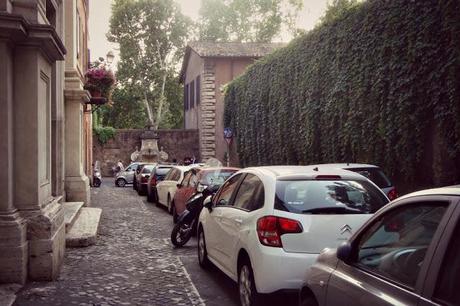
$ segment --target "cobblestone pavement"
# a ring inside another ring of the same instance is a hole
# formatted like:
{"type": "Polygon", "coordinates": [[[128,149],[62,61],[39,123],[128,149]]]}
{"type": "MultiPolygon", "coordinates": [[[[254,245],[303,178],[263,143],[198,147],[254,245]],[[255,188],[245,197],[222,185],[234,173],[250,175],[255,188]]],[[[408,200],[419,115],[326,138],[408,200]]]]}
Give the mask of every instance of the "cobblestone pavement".
{"type": "MultiPolygon", "coordinates": [[[[83,248],[67,249],[63,266],[58,282],[30,282],[20,291],[14,306],[89,305],[93,306],[116,305],[185,305],[232,306],[239,305],[236,284],[215,268],[205,271],[201,270],[197,263],[196,240],[192,239],[186,247],[174,250],[169,240],[170,232],[172,228],[172,218],[166,211],[146,201],[144,197],[139,197],[131,187],[119,188],[113,186],[113,179],[105,178],[101,188],[92,188],[92,207],[99,207],[103,209],[97,242],[94,246],[83,248]]],[[[274,296],[270,304],[276,305],[287,304],[286,296],[274,296]]],[[[288,297],[293,301],[294,297],[288,297]]]]}

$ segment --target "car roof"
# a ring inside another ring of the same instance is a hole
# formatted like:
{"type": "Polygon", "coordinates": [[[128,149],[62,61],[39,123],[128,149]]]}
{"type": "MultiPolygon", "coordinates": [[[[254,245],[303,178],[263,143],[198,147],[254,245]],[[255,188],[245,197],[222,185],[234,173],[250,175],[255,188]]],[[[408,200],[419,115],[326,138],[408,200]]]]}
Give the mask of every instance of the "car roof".
{"type": "Polygon", "coordinates": [[[460,185],[456,185],[454,186],[449,186],[437,188],[429,189],[413,192],[411,193],[398,198],[398,201],[403,199],[420,196],[439,196],[443,195],[448,196],[460,196],[460,185]]]}
{"type": "Polygon", "coordinates": [[[341,168],[345,169],[360,168],[379,168],[379,166],[374,165],[370,164],[350,163],[330,163],[326,164],[318,164],[312,165],[310,166],[322,167],[326,167],[341,168]]]}
{"type": "Polygon", "coordinates": [[[282,179],[286,180],[289,179],[311,179],[315,178],[319,175],[328,175],[341,176],[342,179],[356,179],[361,180],[366,178],[361,175],[357,173],[342,169],[333,167],[328,167],[322,168],[315,166],[296,166],[288,165],[286,166],[268,166],[254,167],[243,169],[246,170],[251,170],[263,174],[271,176],[279,180],[282,179]]]}
{"type": "Polygon", "coordinates": [[[221,170],[226,171],[239,171],[240,169],[241,168],[229,167],[198,167],[200,168],[196,168],[201,172],[208,172],[221,170]]]}

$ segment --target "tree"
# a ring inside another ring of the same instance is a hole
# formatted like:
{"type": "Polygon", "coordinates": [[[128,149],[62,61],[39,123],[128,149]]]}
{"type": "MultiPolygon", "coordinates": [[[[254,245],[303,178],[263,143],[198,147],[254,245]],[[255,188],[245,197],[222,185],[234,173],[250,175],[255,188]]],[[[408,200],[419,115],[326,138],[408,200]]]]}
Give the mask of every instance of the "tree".
{"type": "Polygon", "coordinates": [[[332,22],[341,17],[352,8],[356,6],[358,3],[359,5],[358,0],[333,0],[332,2],[328,4],[325,14],[321,17],[320,22],[320,24],[326,24],[332,22]]]}
{"type": "Polygon", "coordinates": [[[200,40],[207,41],[223,41],[252,42],[269,42],[285,31],[289,31],[295,34],[295,20],[303,4],[303,0],[202,0],[202,5],[200,9],[199,30],[199,34],[200,40]]]}
{"type": "Polygon", "coordinates": [[[117,75],[119,85],[132,95],[133,100],[137,99],[144,104],[148,120],[148,124],[157,129],[171,107],[165,107],[174,103],[182,103],[178,100],[169,101],[166,93],[171,85],[171,81],[176,77],[178,64],[182,57],[190,28],[192,23],[190,19],[182,14],[177,4],[172,0],[115,0],[112,6],[112,15],[110,21],[109,41],[118,43],[120,47],[120,58],[117,75]]]}

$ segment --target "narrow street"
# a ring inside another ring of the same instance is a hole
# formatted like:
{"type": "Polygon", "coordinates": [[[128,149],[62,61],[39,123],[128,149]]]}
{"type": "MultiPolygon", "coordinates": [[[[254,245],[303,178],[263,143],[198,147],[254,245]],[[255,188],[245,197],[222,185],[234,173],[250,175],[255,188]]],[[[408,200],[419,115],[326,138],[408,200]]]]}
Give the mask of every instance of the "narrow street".
{"type": "MultiPolygon", "coordinates": [[[[129,186],[122,188],[114,187],[112,178],[105,178],[101,188],[92,188],[92,206],[103,208],[97,244],[86,248],[67,248],[63,267],[58,282],[29,282],[20,293],[14,306],[88,305],[199,305],[222,306],[239,305],[237,285],[216,268],[204,271],[198,266],[195,238],[182,249],[174,249],[169,241],[169,237],[172,226],[172,218],[166,211],[146,201],[145,197],[141,197],[129,186]]],[[[269,297],[273,305],[287,304],[287,298],[294,302],[295,296],[276,295],[269,297]]]]}

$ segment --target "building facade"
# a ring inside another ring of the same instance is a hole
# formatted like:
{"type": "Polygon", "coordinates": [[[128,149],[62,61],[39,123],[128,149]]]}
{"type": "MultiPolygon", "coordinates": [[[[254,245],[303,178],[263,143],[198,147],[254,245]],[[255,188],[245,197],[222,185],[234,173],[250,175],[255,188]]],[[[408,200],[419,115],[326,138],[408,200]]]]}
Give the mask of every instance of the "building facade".
{"type": "MultiPolygon", "coordinates": [[[[57,278],[64,257],[66,229],[65,225],[63,203],[75,197],[89,202],[89,187],[74,187],[75,178],[82,173],[83,158],[80,153],[84,147],[83,129],[84,115],[82,111],[87,94],[75,89],[66,82],[74,77],[68,74],[69,62],[75,51],[72,45],[74,34],[82,30],[85,23],[68,23],[70,15],[80,7],[83,20],[87,21],[87,0],[0,0],[0,168],[0,240],[0,282],[23,283],[27,280],[52,280],[57,278]],[[88,190],[87,194],[79,190],[88,190]]],[[[86,67],[87,59],[82,58],[81,75],[86,67]]],[[[84,45],[87,38],[83,35],[81,39],[84,45]]],[[[86,47],[82,47],[83,53],[87,56],[86,47]]]]}
{"type": "MultiPolygon", "coordinates": [[[[281,43],[225,43],[203,42],[191,42],[187,45],[179,81],[184,85],[184,121],[185,129],[199,129],[200,158],[203,162],[209,158],[216,158],[223,162],[226,160],[227,144],[223,136],[224,128],[223,124],[224,98],[222,91],[224,85],[243,73],[250,64],[262,57],[285,45],[281,43]]],[[[233,165],[238,165],[235,149],[232,145],[229,162],[233,165]]]]}

